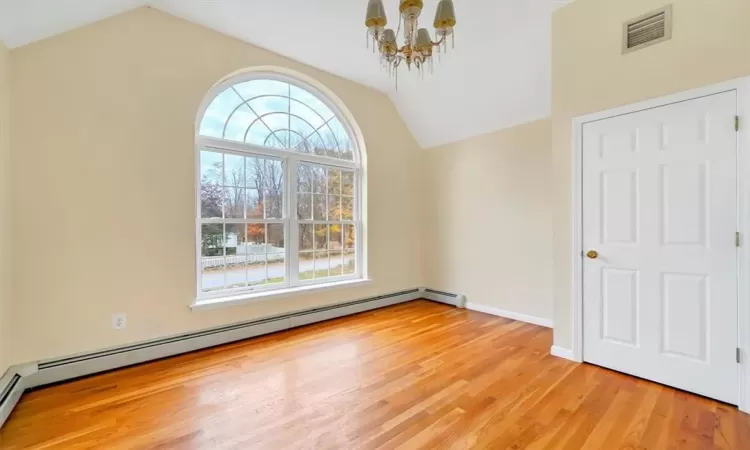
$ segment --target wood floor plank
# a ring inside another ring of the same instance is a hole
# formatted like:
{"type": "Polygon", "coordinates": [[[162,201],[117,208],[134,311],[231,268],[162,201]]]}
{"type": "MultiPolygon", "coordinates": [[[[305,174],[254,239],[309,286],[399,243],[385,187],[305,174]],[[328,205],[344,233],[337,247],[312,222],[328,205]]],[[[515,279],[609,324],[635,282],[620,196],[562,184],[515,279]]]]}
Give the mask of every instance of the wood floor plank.
{"type": "Polygon", "coordinates": [[[26,393],[0,434],[0,449],[265,449],[420,449],[525,448],[532,449],[707,448],[744,449],[750,437],[750,417],[738,412],[734,407],[591,365],[577,364],[549,355],[553,335],[549,329],[426,301],[417,301],[77,380],[26,393]]]}

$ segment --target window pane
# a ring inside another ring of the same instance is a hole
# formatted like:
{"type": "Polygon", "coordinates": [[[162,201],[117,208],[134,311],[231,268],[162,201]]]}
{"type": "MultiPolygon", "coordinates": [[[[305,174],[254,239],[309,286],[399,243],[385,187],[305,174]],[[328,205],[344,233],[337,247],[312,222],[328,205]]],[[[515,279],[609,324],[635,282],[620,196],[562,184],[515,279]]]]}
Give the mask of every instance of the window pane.
{"type": "Polygon", "coordinates": [[[299,250],[306,251],[313,250],[313,224],[299,224],[299,250]]]}
{"type": "Polygon", "coordinates": [[[264,191],[265,211],[267,219],[281,219],[283,215],[283,194],[284,182],[283,165],[281,161],[275,160],[266,160],[264,166],[264,173],[263,177],[264,191]]]}
{"type": "Polygon", "coordinates": [[[343,236],[342,229],[342,225],[338,224],[329,225],[329,250],[342,250],[343,248],[342,240],[343,236]]]}
{"type": "Polygon", "coordinates": [[[343,273],[343,268],[342,251],[331,251],[329,255],[329,264],[330,268],[329,272],[329,276],[333,277],[334,276],[341,276],[343,273]]]}
{"type": "Polygon", "coordinates": [[[305,136],[309,135],[310,133],[324,125],[328,118],[322,116],[310,105],[304,103],[300,100],[295,99],[291,103],[291,113],[294,115],[299,117],[297,120],[304,122],[307,127],[311,127],[305,136]]]}
{"type": "Polygon", "coordinates": [[[246,225],[247,235],[247,242],[250,249],[250,253],[265,253],[266,234],[265,233],[265,224],[259,223],[255,223],[246,225]]]}
{"type": "Polygon", "coordinates": [[[202,136],[206,136],[218,138],[222,138],[223,134],[224,125],[231,112],[243,101],[230,87],[218,95],[210,104],[206,111],[201,124],[200,133],[202,136]]]}
{"type": "Polygon", "coordinates": [[[344,245],[346,249],[354,250],[356,248],[355,225],[344,225],[344,245]]]}
{"type": "Polygon", "coordinates": [[[354,154],[352,149],[350,148],[346,148],[340,152],[340,158],[343,160],[349,161],[353,161],[354,159],[354,154]]]}
{"type": "Polygon", "coordinates": [[[339,148],[340,148],[339,138],[336,134],[331,126],[338,119],[333,119],[318,131],[323,142],[325,151],[315,153],[325,156],[333,157],[338,159],[340,156],[339,148]]]}
{"type": "Polygon", "coordinates": [[[255,145],[260,146],[264,146],[266,142],[271,134],[271,131],[259,120],[257,120],[245,130],[244,142],[255,145]]]}
{"type": "Polygon", "coordinates": [[[261,92],[254,94],[260,96],[249,101],[248,104],[251,109],[257,114],[262,117],[267,114],[272,113],[282,113],[286,114],[289,110],[289,101],[286,95],[270,94],[266,92],[261,92]]]}
{"type": "Polygon", "coordinates": [[[341,195],[341,171],[338,169],[328,169],[327,177],[328,194],[341,195]]]}
{"type": "Polygon", "coordinates": [[[202,151],[200,156],[201,162],[201,218],[222,218],[223,189],[222,186],[223,154],[206,151],[202,151]]]}
{"type": "Polygon", "coordinates": [[[327,192],[326,179],[326,168],[319,166],[310,166],[313,174],[313,192],[322,194],[327,192]]]}
{"type": "Polygon", "coordinates": [[[286,129],[276,129],[270,133],[264,142],[263,145],[267,147],[275,148],[285,150],[289,148],[289,135],[286,129]]]}
{"type": "Polygon", "coordinates": [[[225,196],[224,206],[225,212],[225,218],[237,219],[241,219],[245,217],[245,199],[246,193],[244,189],[231,187],[224,188],[225,196]]]}
{"type": "Polygon", "coordinates": [[[328,124],[328,128],[332,134],[335,139],[336,147],[343,152],[352,148],[348,133],[346,129],[338,119],[334,117],[328,124]]]}
{"type": "Polygon", "coordinates": [[[203,150],[200,155],[201,175],[201,182],[206,183],[221,185],[222,184],[223,162],[223,155],[220,153],[203,150]]]}
{"type": "Polygon", "coordinates": [[[245,157],[246,175],[246,186],[249,188],[255,189],[259,191],[263,189],[264,159],[255,157],[245,157]]]}
{"type": "Polygon", "coordinates": [[[248,219],[264,219],[264,208],[260,198],[259,192],[254,189],[247,189],[246,192],[246,203],[247,207],[246,210],[248,219]]]}
{"type": "Polygon", "coordinates": [[[201,290],[204,292],[210,292],[224,289],[224,264],[225,262],[223,244],[223,224],[205,224],[201,226],[201,290]]]}
{"type": "Polygon", "coordinates": [[[321,250],[328,250],[328,225],[315,225],[314,240],[314,246],[316,250],[320,249],[321,250]]]}
{"type": "Polygon", "coordinates": [[[267,245],[266,247],[268,267],[268,284],[284,283],[286,271],[285,264],[285,258],[284,254],[285,248],[284,224],[267,224],[267,245]]]}
{"type": "Polygon", "coordinates": [[[328,219],[326,220],[333,221],[337,221],[341,220],[341,200],[342,200],[341,196],[335,195],[328,195],[328,219]]]}
{"type": "Polygon", "coordinates": [[[265,224],[246,224],[247,236],[247,245],[244,250],[248,260],[247,269],[248,284],[252,286],[266,283],[266,228],[265,224]]]}
{"type": "Polygon", "coordinates": [[[313,220],[326,220],[327,214],[326,194],[313,194],[313,220]]]}
{"type": "Polygon", "coordinates": [[[355,274],[356,270],[356,260],[354,251],[348,250],[344,252],[343,260],[344,259],[343,275],[355,274]]]}
{"type": "Polygon", "coordinates": [[[298,204],[298,218],[301,220],[312,220],[312,194],[298,194],[297,200],[298,204]]]}
{"type": "Polygon", "coordinates": [[[246,257],[244,251],[246,245],[245,226],[240,224],[226,224],[225,227],[224,243],[226,259],[225,285],[227,289],[245,287],[247,283],[246,268],[246,257]]]}
{"type": "Polygon", "coordinates": [[[237,91],[244,99],[248,100],[261,95],[268,95],[289,96],[289,84],[281,81],[260,79],[239,83],[234,86],[237,91]]]}
{"type": "Polygon", "coordinates": [[[313,170],[311,166],[303,164],[299,164],[297,171],[297,191],[301,193],[309,193],[313,192],[313,170]]]}
{"type": "Polygon", "coordinates": [[[305,139],[305,135],[297,129],[292,129],[289,133],[289,148],[296,152],[309,153],[306,151],[307,145],[305,139]]]}
{"type": "Polygon", "coordinates": [[[300,252],[299,257],[299,277],[300,281],[309,280],[315,278],[315,256],[313,252],[300,252]]]}
{"type": "Polygon", "coordinates": [[[277,284],[284,283],[285,281],[286,270],[284,253],[271,253],[267,255],[268,261],[268,275],[267,284],[277,284]]]}
{"type": "Polygon", "coordinates": [[[224,154],[224,186],[241,187],[245,186],[245,157],[229,154],[224,154]]]}
{"type": "Polygon", "coordinates": [[[247,105],[242,104],[238,109],[234,111],[228,119],[226,124],[226,128],[223,137],[225,139],[240,142],[244,141],[245,134],[248,127],[257,117],[249,108],[247,105]]]}
{"type": "MultiPolygon", "coordinates": [[[[307,91],[292,85],[290,86],[291,98],[298,101],[313,110],[326,121],[334,116],[333,112],[319,99],[314,95],[307,91]]],[[[297,103],[293,101],[292,104],[297,103]]]]}
{"type": "MultiPolygon", "coordinates": [[[[293,131],[294,139],[296,139],[300,142],[313,135],[316,133],[316,126],[312,125],[303,118],[295,117],[295,111],[292,111],[293,116],[290,116],[290,129],[293,131]]],[[[304,114],[304,110],[300,111],[297,111],[297,113],[301,112],[304,114]]],[[[295,107],[296,102],[292,102],[295,107]]]]}
{"type": "Polygon", "coordinates": [[[341,200],[342,201],[341,206],[341,220],[353,220],[354,216],[354,203],[353,198],[349,197],[342,197],[341,200]]]}
{"type": "Polygon", "coordinates": [[[354,196],[354,172],[348,171],[342,171],[342,189],[341,194],[347,196],[354,196]]]}
{"type": "Polygon", "coordinates": [[[267,280],[266,256],[264,252],[260,254],[254,254],[248,255],[247,276],[248,282],[248,286],[257,286],[266,284],[267,280]]]}
{"type": "Polygon", "coordinates": [[[268,251],[270,253],[275,253],[284,252],[284,224],[268,224],[267,229],[267,242],[269,246],[268,251]]]}
{"type": "Polygon", "coordinates": [[[329,275],[329,266],[328,251],[320,251],[315,253],[315,269],[312,278],[316,279],[327,278],[329,275]]]}

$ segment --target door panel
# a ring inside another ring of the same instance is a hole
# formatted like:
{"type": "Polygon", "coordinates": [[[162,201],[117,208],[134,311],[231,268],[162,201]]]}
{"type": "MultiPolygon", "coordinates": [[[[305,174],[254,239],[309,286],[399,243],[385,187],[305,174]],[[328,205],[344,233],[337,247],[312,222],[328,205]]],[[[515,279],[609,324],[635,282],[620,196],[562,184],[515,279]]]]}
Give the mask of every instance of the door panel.
{"type": "Polygon", "coordinates": [[[686,357],[705,362],[708,338],[708,277],[700,275],[664,273],[662,277],[663,287],[663,322],[661,326],[663,333],[663,353],[686,357]]]}
{"type": "Polygon", "coordinates": [[[584,357],[586,361],[732,403],[737,403],[737,368],[735,358],[737,342],[737,265],[735,241],[737,226],[737,137],[733,126],[737,108],[736,91],[724,93],[589,123],[583,125],[583,250],[597,250],[597,259],[584,258],[584,357]]]}
{"type": "Polygon", "coordinates": [[[602,317],[603,327],[602,338],[620,343],[637,346],[638,331],[638,272],[634,270],[609,268],[604,267],[602,271],[602,317]]]}
{"type": "Polygon", "coordinates": [[[707,246],[706,225],[708,221],[706,206],[708,193],[707,178],[708,169],[707,162],[695,164],[675,165],[661,165],[662,213],[662,244],[667,245],[674,244],[707,246]]]}
{"type": "Polygon", "coordinates": [[[637,188],[638,184],[636,171],[627,170],[623,171],[606,171],[601,174],[602,208],[602,242],[616,244],[636,244],[638,235],[637,204],[637,188]]]}

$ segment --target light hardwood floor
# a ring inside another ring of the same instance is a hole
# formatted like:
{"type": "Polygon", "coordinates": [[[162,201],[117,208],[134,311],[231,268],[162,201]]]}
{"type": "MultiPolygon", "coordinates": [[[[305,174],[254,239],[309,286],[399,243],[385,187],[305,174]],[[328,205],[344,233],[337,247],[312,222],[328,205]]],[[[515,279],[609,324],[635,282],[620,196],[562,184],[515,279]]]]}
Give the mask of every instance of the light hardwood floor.
{"type": "Polygon", "coordinates": [[[241,449],[478,448],[580,448],[603,449],[632,448],[750,448],[750,417],[739,413],[734,407],[589,365],[581,365],[550,356],[551,330],[426,301],[419,301],[100,375],[27,393],[0,434],[0,448],[208,449],[235,448],[241,449]]]}

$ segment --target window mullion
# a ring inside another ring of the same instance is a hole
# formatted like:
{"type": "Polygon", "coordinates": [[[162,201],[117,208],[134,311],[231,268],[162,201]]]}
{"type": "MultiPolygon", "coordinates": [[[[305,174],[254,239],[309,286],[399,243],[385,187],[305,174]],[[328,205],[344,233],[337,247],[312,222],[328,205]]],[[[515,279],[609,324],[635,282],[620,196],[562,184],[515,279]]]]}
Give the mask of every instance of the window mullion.
{"type": "Polygon", "coordinates": [[[364,258],[364,236],[366,232],[364,228],[365,226],[363,218],[364,215],[362,197],[363,187],[362,172],[360,168],[354,171],[354,186],[355,190],[354,195],[354,199],[353,218],[356,224],[355,229],[355,272],[358,279],[367,275],[367,271],[366,262],[364,258]]]}
{"type": "Polygon", "coordinates": [[[288,188],[286,194],[287,202],[287,209],[286,213],[287,221],[286,234],[287,232],[286,259],[287,277],[290,285],[297,285],[299,282],[299,227],[297,217],[297,212],[298,208],[297,201],[297,193],[298,189],[297,182],[297,170],[298,161],[294,158],[289,158],[285,166],[286,184],[288,188]]]}

